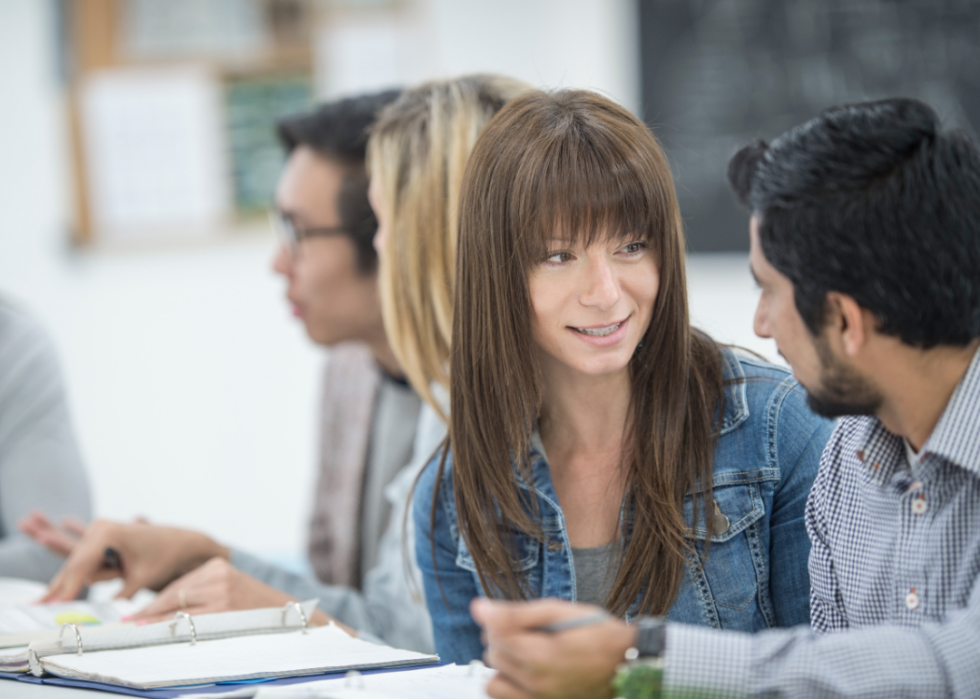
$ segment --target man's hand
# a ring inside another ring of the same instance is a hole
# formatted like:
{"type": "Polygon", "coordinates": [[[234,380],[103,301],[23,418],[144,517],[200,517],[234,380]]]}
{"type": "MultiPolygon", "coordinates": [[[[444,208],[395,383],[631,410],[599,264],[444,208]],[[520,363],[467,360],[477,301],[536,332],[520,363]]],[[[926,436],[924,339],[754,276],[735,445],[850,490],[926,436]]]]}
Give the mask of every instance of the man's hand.
{"type": "Polygon", "coordinates": [[[472,601],[471,612],[476,622],[482,627],[487,650],[485,656],[486,663],[499,672],[487,686],[487,693],[495,699],[578,699],[607,698],[612,696],[611,680],[627,649],[635,643],[637,632],[618,619],[611,618],[603,622],[556,633],[547,633],[535,630],[547,624],[593,615],[599,611],[596,607],[549,599],[522,603],[493,602],[482,598],[472,601]]]}
{"type": "Polygon", "coordinates": [[[99,520],[90,523],[79,541],[74,545],[66,562],[53,579],[42,602],[75,600],[82,588],[95,582],[122,577],[125,585],[117,597],[131,598],[141,588],[160,590],[171,581],[216,556],[229,557],[229,550],[202,534],[186,530],[151,525],[143,523],[122,524],[99,520]],[[109,547],[118,553],[120,568],[111,568],[106,565],[105,552],[109,547]]]}
{"type": "MultiPolygon", "coordinates": [[[[172,619],[176,611],[184,611],[192,615],[270,607],[280,607],[295,599],[283,592],[271,587],[235,568],[224,558],[216,557],[167,586],[152,603],[131,618],[135,621],[154,622],[172,619]]],[[[322,625],[331,621],[330,617],[317,609],[310,620],[312,625],[322,625]]],[[[355,632],[350,628],[338,623],[349,635],[356,636],[355,632]]]]}

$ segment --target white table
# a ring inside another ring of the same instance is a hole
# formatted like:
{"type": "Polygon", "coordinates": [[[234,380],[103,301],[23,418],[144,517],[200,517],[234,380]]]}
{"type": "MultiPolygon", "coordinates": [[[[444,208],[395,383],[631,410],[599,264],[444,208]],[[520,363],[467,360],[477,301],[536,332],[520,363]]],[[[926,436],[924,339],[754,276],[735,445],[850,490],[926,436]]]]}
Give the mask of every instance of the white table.
{"type": "Polygon", "coordinates": [[[51,685],[41,685],[6,679],[0,679],[0,696],[4,699],[93,699],[97,697],[108,699],[114,696],[122,699],[123,695],[116,695],[100,691],[51,685]]]}

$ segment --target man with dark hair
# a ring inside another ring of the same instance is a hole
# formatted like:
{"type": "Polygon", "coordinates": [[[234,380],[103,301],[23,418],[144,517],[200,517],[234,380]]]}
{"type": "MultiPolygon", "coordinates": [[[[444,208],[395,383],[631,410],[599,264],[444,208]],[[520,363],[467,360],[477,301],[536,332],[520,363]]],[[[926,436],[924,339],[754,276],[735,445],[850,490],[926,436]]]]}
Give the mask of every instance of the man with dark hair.
{"type": "Polygon", "coordinates": [[[282,209],[282,196],[290,197],[288,190],[290,168],[302,171],[294,179],[299,183],[306,182],[304,165],[309,158],[315,157],[337,169],[342,178],[334,201],[341,225],[338,231],[348,237],[355,249],[357,269],[366,275],[376,271],[377,259],[373,244],[377,223],[366,195],[368,182],[365,167],[366,146],[371,122],[366,119],[366,115],[376,113],[400,94],[396,89],[383,92],[341,100],[323,105],[311,113],[284,118],[277,125],[277,133],[289,157],[279,187],[279,212],[288,222],[298,213],[282,209]]]}
{"type": "Polygon", "coordinates": [[[369,637],[403,648],[432,651],[431,625],[423,602],[413,589],[402,553],[403,500],[412,480],[410,467],[421,400],[403,379],[384,332],[377,281],[377,256],[371,243],[378,225],[368,202],[365,157],[368,130],[379,110],[398,96],[397,90],[332,102],[311,113],[284,119],[277,130],[289,155],[278,185],[273,220],[282,241],[273,268],[288,281],[287,298],[313,341],[332,349],[325,373],[321,409],[321,464],[310,529],[309,557],[318,581],[294,575],[238,550],[233,550],[198,532],[139,524],[93,523],[77,544],[44,520],[25,521],[25,529],[52,548],[71,555],[49,590],[49,599],[73,599],[83,584],[116,574],[123,575],[127,597],[142,587],[162,590],[157,599],[134,619],[170,618],[176,610],[198,613],[281,605],[290,598],[321,600],[314,621],[324,622],[327,615],[369,637]],[[121,573],[105,570],[104,552],[110,547],[120,555],[121,573]]]}
{"type": "Polygon", "coordinates": [[[916,100],[895,99],[833,108],[773,141],[744,148],[730,162],[729,179],[740,200],[752,210],[750,265],[762,291],[755,319],[755,333],[775,340],[819,414],[844,417],[828,444],[805,512],[810,536],[811,626],[746,635],[643,619],[632,627],[612,618],[558,633],[542,633],[544,625],[573,625],[595,611],[554,601],[523,604],[476,602],[472,612],[487,634],[489,660],[500,672],[488,689],[494,697],[609,696],[609,680],[620,662],[620,696],[804,697],[980,697],[980,245],[980,149],[962,132],[943,130],[934,111],[916,100]]]}

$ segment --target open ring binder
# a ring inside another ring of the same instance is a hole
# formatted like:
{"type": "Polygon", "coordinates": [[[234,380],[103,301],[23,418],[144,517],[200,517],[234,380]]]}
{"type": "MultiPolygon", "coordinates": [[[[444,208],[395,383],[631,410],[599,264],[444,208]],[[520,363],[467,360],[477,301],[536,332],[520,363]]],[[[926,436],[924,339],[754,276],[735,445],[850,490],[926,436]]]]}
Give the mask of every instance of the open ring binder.
{"type": "Polygon", "coordinates": [[[193,618],[187,612],[179,611],[175,613],[174,620],[170,622],[171,635],[176,637],[176,628],[181,619],[186,619],[189,625],[191,638],[190,645],[196,645],[197,639],[197,633],[195,624],[193,618]]]}
{"type": "Polygon", "coordinates": [[[316,599],[301,604],[233,612],[191,615],[180,611],[170,620],[138,627],[129,626],[112,629],[71,627],[76,639],[73,647],[70,633],[63,631],[62,638],[33,642],[25,652],[24,665],[36,678],[49,674],[73,680],[144,690],[288,677],[308,676],[345,671],[419,666],[438,662],[438,657],[381,646],[350,636],[334,624],[309,629],[306,634],[295,632],[306,630],[316,606],[316,599]],[[189,634],[181,626],[186,619],[189,634]]]}

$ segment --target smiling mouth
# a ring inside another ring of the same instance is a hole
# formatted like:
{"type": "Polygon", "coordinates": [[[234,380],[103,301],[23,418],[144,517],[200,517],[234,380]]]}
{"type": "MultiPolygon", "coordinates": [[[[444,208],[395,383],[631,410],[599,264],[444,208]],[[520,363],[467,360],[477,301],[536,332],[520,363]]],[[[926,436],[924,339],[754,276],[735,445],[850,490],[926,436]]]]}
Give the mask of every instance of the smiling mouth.
{"type": "Polygon", "coordinates": [[[573,328],[575,331],[585,335],[596,337],[603,337],[611,334],[618,330],[625,320],[608,326],[588,328],[573,328]]]}

